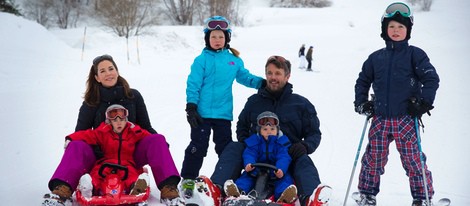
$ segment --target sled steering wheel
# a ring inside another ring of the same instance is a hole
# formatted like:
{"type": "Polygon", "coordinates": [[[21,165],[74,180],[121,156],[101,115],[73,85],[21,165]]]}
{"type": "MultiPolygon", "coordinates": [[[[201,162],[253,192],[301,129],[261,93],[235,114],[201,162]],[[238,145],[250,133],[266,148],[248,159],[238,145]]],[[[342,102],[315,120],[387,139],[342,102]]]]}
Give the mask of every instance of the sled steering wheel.
{"type": "Polygon", "coordinates": [[[124,171],[124,174],[122,178],[120,179],[124,180],[127,179],[128,175],[128,168],[125,166],[117,164],[109,163],[104,163],[100,168],[98,174],[103,178],[107,177],[105,176],[107,175],[103,173],[106,168],[110,168],[111,170],[111,174],[118,174],[116,173],[120,170],[124,171]]]}
{"type": "MultiPolygon", "coordinates": [[[[259,172],[269,173],[269,171],[273,171],[274,173],[279,169],[275,166],[267,163],[253,163],[252,166],[259,170],[259,172]]],[[[250,172],[250,176],[251,175],[254,177],[256,177],[256,174],[252,172],[250,172]]],[[[255,171],[254,169],[253,171],[255,171]]]]}

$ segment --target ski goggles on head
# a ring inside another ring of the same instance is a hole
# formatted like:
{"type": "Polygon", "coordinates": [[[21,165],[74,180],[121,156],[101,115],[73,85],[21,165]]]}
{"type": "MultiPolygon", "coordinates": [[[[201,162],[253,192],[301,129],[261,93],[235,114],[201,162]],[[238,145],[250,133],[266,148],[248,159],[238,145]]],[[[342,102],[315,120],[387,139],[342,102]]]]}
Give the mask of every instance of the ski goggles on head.
{"type": "Polygon", "coordinates": [[[267,125],[274,126],[278,126],[279,124],[278,119],[271,117],[263,117],[258,120],[258,126],[263,126],[267,125]]]}
{"type": "Polygon", "coordinates": [[[229,28],[229,23],[227,21],[221,20],[212,20],[208,21],[206,25],[208,29],[212,30],[217,29],[224,30],[228,30],[229,28]]]}
{"type": "Polygon", "coordinates": [[[106,112],[106,119],[114,120],[115,119],[118,117],[122,119],[125,119],[128,115],[128,111],[127,109],[119,108],[114,108],[116,109],[112,109],[106,112]]]}
{"type": "Polygon", "coordinates": [[[95,65],[95,66],[99,63],[104,60],[109,60],[113,61],[113,59],[111,55],[105,54],[106,55],[102,55],[97,57],[93,59],[93,65],[95,65]]]}
{"type": "Polygon", "coordinates": [[[400,2],[396,2],[389,5],[386,9],[383,15],[382,19],[383,21],[383,18],[390,18],[397,14],[397,13],[404,17],[407,17],[413,20],[412,12],[409,6],[404,3],[400,2]]]}
{"type": "Polygon", "coordinates": [[[270,56],[267,61],[267,63],[266,65],[270,63],[273,63],[279,67],[280,68],[284,68],[286,71],[286,73],[290,73],[290,65],[284,57],[275,55],[274,56],[270,56]],[[280,62],[278,63],[274,63],[275,62],[280,62]]]}
{"type": "Polygon", "coordinates": [[[282,63],[285,63],[286,61],[286,59],[281,56],[279,56],[273,55],[275,56],[270,56],[268,59],[268,61],[272,61],[273,60],[278,61],[282,63]]]}

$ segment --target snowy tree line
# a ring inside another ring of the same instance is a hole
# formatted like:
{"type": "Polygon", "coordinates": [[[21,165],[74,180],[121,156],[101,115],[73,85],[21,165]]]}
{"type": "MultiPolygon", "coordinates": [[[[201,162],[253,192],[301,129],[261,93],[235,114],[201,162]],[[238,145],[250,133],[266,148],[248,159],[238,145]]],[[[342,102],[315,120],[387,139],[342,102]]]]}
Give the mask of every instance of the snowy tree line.
{"type": "MultiPolygon", "coordinates": [[[[151,26],[164,24],[179,25],[202,25],[205,18],[215,15],[221,15],[226,17],[231,20],[234,25],[243,26],[243,13],[242,4],[249,0],[16,0],[20,4],[16,4],[14,0],[0,0],[0,12],[6,12],[13,13],[35,21],[47,28],[56,27],[64,29],[77,27],[77,24],[83,19],[94,19],[103,26],[110,29],[119,36],[123,37],[136,36],[145,33],[145,29],[151,26]]],[[[332,0],[269,0],[271,7],[304,8],[319,7],[319,8],[332,6],[332,0]]],[[[412,5],[419,8],[424,11],[430,11],[432,0],[406,0],[412,5]]]]}

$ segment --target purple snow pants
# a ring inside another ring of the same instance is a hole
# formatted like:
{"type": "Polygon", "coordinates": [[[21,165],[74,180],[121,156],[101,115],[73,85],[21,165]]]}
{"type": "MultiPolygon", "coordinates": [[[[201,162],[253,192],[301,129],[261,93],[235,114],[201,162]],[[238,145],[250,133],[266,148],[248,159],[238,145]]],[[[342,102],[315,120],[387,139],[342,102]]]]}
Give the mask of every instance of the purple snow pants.
{"type": "MultiPolygon", "coordinates": [[[[166,179],[172,176],[180,176],[169,150],[168,145],[164,136],[159,134],[154,134],[144,138],[137,143],[134,155],[137,168],[143,167],[148,164],[151,168],[155,181],[157,185],[166,179]]],[[[83,141],[71,141],[68,145],[60,162],[49,183],[49,190],[53,190],[51,182],[54,180],[60,180],[69,184],[73,190],[77,188],[79,180],[83,174],[90,172],[96,160],[92,147],[83,141]]]]}

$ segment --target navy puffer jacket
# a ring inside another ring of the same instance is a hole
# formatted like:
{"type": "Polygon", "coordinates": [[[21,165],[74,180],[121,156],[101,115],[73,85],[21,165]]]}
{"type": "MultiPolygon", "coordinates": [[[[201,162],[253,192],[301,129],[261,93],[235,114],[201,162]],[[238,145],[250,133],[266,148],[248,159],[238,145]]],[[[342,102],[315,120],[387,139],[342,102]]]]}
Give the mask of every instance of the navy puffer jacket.
{"type": "Polygon", "coordinates": [[[134,97],[135,98],[129,99],[125,96],[123,87],[118,85],[110,88],[100,87],[100,104],[96,107],[89,106],[84,101],[81,107],[79,113],[76,126],[75,131],[85,130],[93,128],[96,129],[101,123],[105,121],[105,112],[108,107],[113,104],[119,104],[123,106],[127,109],[129,114],[128,121],[135,123],[141,127],[147,130],[152,134],[157,133],[152,127],[150,121],[144,100],[142,96],[139,91],[135,89],[130,89],[134,97]]]}
{"type": "Polygon", "coordinates": [[[270,111],[275,113],[279,118],[281,131],[288,137],[292,144],[302,141],[308,145],[307,152],[310,154],[314,152],[319,145],[321,140],[320,123],[315,108],[308,99],[300,95],[293,93],[292,87],[291,83],[287,83],[281,95],[277,98],[268,92],[265,87],[259,89],[257,94],[255,94],[248,98],[244,108],[241,112],[237,124],[237,130],[236,130],[238,141],[242,142],[252,134],[257,133],[257,116],[264,111],[270,111]]]}
{"type": "Polygon", "coordinates": [[[417,47],[408,45],[408,41],[395,42],[391,41],[386,41],[386,48],[381,49],[372,53],[364,63],[361,71],[355,85],[355,98],[354,105],[357,106],[367,101],[370,87],[372,86],[375,97],[375,114],[386,117],[397,117],[407,115],[407,109],[410,97],[415,97],[424,101],[432,105],[439,85],[439,77],[425,52],[421,49],[417,47]]]}

